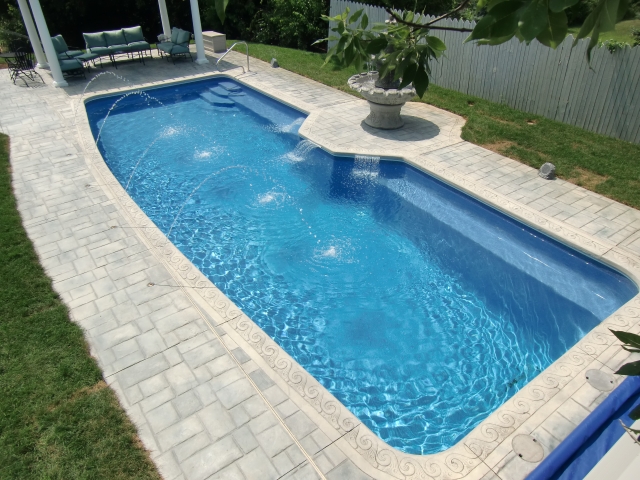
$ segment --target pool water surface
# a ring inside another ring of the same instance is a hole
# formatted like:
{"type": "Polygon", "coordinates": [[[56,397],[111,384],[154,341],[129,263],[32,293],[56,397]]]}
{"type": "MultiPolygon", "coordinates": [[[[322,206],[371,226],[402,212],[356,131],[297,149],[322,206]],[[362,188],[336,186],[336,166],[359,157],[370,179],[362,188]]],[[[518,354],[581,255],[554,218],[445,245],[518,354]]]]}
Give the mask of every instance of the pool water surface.
{"type": "Polygon", "coordinates": [[[451,447],[599,323],[639,292],[635,284],[618,272],[510,218],[402,162],[368,157],[334,157],[296,135],[305,115],[229,79],[216,79],[148,90],[153,99],[131,94],[108,113],[118,96],[87,102],[90,125],[106,163],[134,200],[190,261],[300,364],[385,442],[409,454],[435,453],[451,447]]]}

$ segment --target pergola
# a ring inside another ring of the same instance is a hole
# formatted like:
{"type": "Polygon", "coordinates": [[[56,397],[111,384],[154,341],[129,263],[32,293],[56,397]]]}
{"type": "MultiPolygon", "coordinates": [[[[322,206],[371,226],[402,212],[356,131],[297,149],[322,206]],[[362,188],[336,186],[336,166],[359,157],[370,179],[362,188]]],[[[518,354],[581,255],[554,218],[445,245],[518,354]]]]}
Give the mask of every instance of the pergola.
{"type": "MultiPolygon", "coordinates": [[[[46,21],[43,14],[39,0],[22,0],[18,0],[19,6],[30,41],[39,67],[50,69],[53,77],[53,85],[59,87],[69,86],[63,76],[55,49],[53,45],[46,21]]],[[[204,53],[204,47],[198,0],[190,0],[190,3],[197,54],[196,63],[201,64],[208,63],[204,53]]],[[[167,36],[171,35],[170,23],[165,0],[158,0],[163,32],[167,36]]]]}

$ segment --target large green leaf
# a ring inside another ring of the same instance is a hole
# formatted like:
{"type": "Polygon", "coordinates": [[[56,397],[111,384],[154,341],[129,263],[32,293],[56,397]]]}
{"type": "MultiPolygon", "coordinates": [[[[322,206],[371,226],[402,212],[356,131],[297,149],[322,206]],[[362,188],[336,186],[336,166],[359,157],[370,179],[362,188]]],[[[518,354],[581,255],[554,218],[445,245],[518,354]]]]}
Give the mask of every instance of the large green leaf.
{"type": "Polygon", "coordinates": [[[215,9],[219,19],[220,19],[221,23],[224,24],[225,18],[225,14],[227,6],[228,6],[229,0],[215,0],[215,9]]]}
{"type": "Polygon", "coordinates": [[[486,40],[487,39],[479,40],[477,43],[480,45],[491,45],[493,46],[498,45],[504,43],[508,41],[515,36],[513,34],[502,37],[497,37],[486,40]]]}
{"type": "Polygon", "coordinates": [[[567,17],[565,12],[563,11],[557,13],[553,12],[549,12],[549,23],[546,29],[544,30],[535,38],[543,44],[554,49],[558,47],[562,42],[565,39],[568,29],[567,17]]]}
{"type": "Polygon", "coordinates": [[[370,41],[366,49],[367,54],[374,55],[378,54],[386,48],[388,44],[387,37],[381,36],[370,41]]]}
{"type": "Polygon", "coordinates": [[[640,360],[635,362],[631,362],[624,365],[614,373],[619,375],[636,376],[640,376],[640,360]]]}
{"type": "Polygon", "coordinates": [[[639,420],[640,418],[640,405],[638,405],[629,413],[629,417],[633,420],[639,420]]]}
{"type": "Polygon", "coordinates": [[[519,16],[517,12],[510,15],[504,17],[497,21],[491,28],[491,38],[498,38],[508,36],[513,36],[515,32],[518,27],[519,16]]]}
{"type": "Polygon", "coordinates": [[[634,334],[629,332],[613,330],[611,328],[610,330],[614,335],[619,340],[624,344],[636,348],[640,349],[640,335],[634,334]]]}
{"type": "Polygon", "coordinates": [[[490,10],[489,14],[491,15],[497,20],[513,14],[517,12],[522,10],[525,5],[522,1],[516,0],[510,0],[507,2],[501,3],[490,10]]]}
{"type": "Polygon", "coordinates": [[[405,71],[410,64],[415,63],[417,64],[416,59],[416,52],[410,52],[404,56],[404,57],[395,68],[394,79],[395,80],[402,78],[405,71]]]}
{"type": "Polygon", "coordinates": [[[364,12],[364,9],[359,9],[348,19],[348,23],[351,24],[356,22],[364,12]]]}
{"type": "Polygon", "coordinates": [[[549,22],[549,12],[546,0],[532,0],[528,8],[525,9],[520,18],[519,27],[520,32],[525,41],[530,42],[548,26],[549,22]]]}
{"type": "Polygon", "coordinates": [[[353,42],[349,41],[348,45],[345,45],[344,54],[344,58],[346,65],[351,65],[354,60],[356,53],[356,51],[354,47],[353,42]]]}
{"type": "Polygon", "coordinates": [[[414,87],[418,96],[422,98],[426,92],[429,84],[429,76],[425,68],[419,68],[413,80],[414,87]]]}
{"type": "Polygon", "coordinates": [[[480,19],[469,36],[465,41],[465,43],[471,41],[490,37],[491,28],[496,22],[496,18],[489,13],[480,19]]]}
{"type": "MultiPolygon", "coordinates": [[[[495,7],[497,5],[504,2],[509,1],[507,0],[492,0],[488,2],[487,3],[486,7],[488,11],[489,11],[495,7]]],[[[478,5],[481,9],[480,4],[480,3],[478,3],[478,5]]]]}
{"type": "Polygon", "coordinates": [[[445,44],[442,40],[437,37],[433,36],[427,36],[426,39],[427,44],[435,51],[438,52],[444,52],[447,48],[445,44]]]}
{"type": "MultiPolygon", "coordinates": [[[[505,36],[501,34],[497,35],[493,34],[494,25],[500,20],[515,14],[522,8],[523,2],[518,0],[508,0],[503,2],[497,3],[489,10],[489,13],[480,19],[469,36],[465,41],[465,43],[473,40],[490,39],[496,36],[505,36]]],[[[505,27],[499,27],[502,32],[505,27]]],[[[509,20],[505,23],[509,24],[509,20]]]]}
{"type": "Polygon", "coordinates": [[[418,63],[411,63],[406,69],[402,78],[399,88],[401,89],[409,85],[413,81],[418,70],[418,63]]]}
{"type": "Polygon", "coordinates": [[[368,21],[368,16],[365,14],[363,14],[360,24],[360,28],[364,29],[363,30],[367,28],[369,20],[368,21]]]}
{"type": "Polygon", "coordinates": [[[549,8],[551,11],[556,13],[564,11],[567,8],[572,6],[576,4],[579,0],[549,0],[549,8]]]}

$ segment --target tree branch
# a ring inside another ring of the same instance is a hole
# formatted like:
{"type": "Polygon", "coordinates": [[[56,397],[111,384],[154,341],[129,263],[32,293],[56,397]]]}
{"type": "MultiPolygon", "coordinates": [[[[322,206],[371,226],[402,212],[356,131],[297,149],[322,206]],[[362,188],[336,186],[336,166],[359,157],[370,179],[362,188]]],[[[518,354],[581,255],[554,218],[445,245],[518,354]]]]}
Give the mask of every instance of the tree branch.
{"type": "Polygon", "coordinates": [[[466,7],[470,0],[463,0],[461,4],[453,10],[438,17],[431,21],[426,24],[425,25],[429,26],[452,15],[452,14],[456,13],[466,7]]]}
{"type": "Polygon", "coordinates": [[[456,27],[448,27],[434,26],[430,26],[429,29],[434,30],[456,31],[463,32],[471,32],[474,30],[470,28],[463,28],[465,27],[460,28],[456,27]]]}
{"type": "Polygon", "coordinates": [[[465,32],[471,32],[473,29],[450,27],[431,26],[435,23],[442,20],[464,8],[469,2],[469,0],[464,0],[460,5],[453,10],[440,16],[429,22],[424,24],[420,24],[412,22],[408,22],[404,20],[400,17],[388,7],[385,7],[386,12],[394,19],[398,22],[414,28],[428,28],[438,30],[460,31],[465,32]]]}

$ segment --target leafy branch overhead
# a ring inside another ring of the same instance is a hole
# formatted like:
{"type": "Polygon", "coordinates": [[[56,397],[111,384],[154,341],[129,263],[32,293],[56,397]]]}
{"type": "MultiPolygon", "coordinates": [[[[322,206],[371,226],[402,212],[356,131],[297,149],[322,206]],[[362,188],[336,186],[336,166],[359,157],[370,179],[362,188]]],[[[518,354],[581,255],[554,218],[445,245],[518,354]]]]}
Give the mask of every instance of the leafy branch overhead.
{"type": "MultiPolygon", "coordinates": [[[[640,335],[622,331],[610,330],[623,344],[622,348],[632,353],[640,353],[640,335]]],[[[625,364],[614,373],[621,375],[634,376],[640,376],[640,361],[636,361],[625,364]]]]}
{"type": "Polygon", "coordinates": [[[369,20],[363,8],[350,15],[350,11],[348,7],[343,13],[334,17],[323,16],[323,20],[336,22],[336,26],[330,30],[335,33],[314,43],[318,43],[333,39],[337,42],[328,52],[325,63],[336,61],[344,66],[355,65],[357,70],[362,70],[363,66],[372,60],[376,61],[379,76],[392,75],[394,80],[400,80],[400,89],[413,83],[419,98],[425,94],[429,83],[430,67],[430,60],[439,58],[447,48],[439,38],[429,35],[429,27],[419,24],[411,24],[416,16],[413,12],[394,12],[403,22],[376,23],[368,30],[369,20]]]}
{"type": "MultiPolygon", "coordinates": [[[[478,7],[487,9],[487,14],[481,18],[466,41],[476,40],[480,44],[497,45],[505,42],[515,37],[528,43],[535,39],[544,45],[555,49],[566,37],[568,30],[567,16],[564,10],[576,4],[580,0],[479,0],[478,7]]],[[[597,44],[600,33],[613,30],[617,21],[621,20],[629,6],[629,0],[599,0],[591,13],[586,19],[574,41],[591,36],[587,54],[589,60],[591,51],[597,44]]]]}

